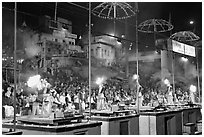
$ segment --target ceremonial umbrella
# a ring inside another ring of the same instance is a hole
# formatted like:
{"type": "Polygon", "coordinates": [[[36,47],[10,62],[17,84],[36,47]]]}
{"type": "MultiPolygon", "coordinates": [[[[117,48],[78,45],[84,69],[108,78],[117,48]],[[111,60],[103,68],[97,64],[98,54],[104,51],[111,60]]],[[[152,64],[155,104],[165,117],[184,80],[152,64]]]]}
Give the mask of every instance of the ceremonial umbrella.
{"type": "Polygon", "coordinates": [[[173,25],[169,22],[162,19],[151,19],[147,20],[139,24],[138,29],[138,31],[148,33],[163,32],[169,31],[173,29],[173,25]]]}
{"type": "MultiPolygon", "coordinates": [[[[125,19],[132,16],[136,15],[136,24],[135,26],[137,26],[137,19],[137,14],[139,10],[138,9],[138,4],[136,1],[135,6],[135,12],[132,8],[128,3],[124,2],[104,2],[95,7],[92,11],[93,14],[101,18],[108,19],[113,19],[114,21],[114,37],[115,35],[115,20],[118,19],[125,19]]],[[[136,28],[136,57],[138,54],[138,32],[137,27],[136,28]]],[[[137,76],[138,74],[138,56],[137,58],[137,76]]],[[[138,104],[138,110],[137,110],[139,113],[139,106],[138,104]]],[[[138,81],[137,79],[137,83],[138,85],[138,81]]],[[[137,89],[137,93],[138,95],[138,91],[137,89]]]]}
{"type": "MultiPolygon", "coordinates": [[[[192,42],[196,41],[200,39],[201,38],[192,32],[190,31],[179,31],[181,32],[177,32],[171,35],[169,39],[175,40],[181,42],[185,42],[183,43],[188,42],[192,42]]],[[[196,49],[196,58],[197,74],[198,87],[199,99],[199,104],[200,102],[200,85],[199,74],[199,70],[198,55],[198,45],[202,45],[201,44],[197,44],[200,42],[196,42],[194,45],[196,49]]]]}
{"type": "Polygon", "coordinates": [[[93,9],[92,12],[94,15],[104,19],[113,19],[114,21],[114,37],[115,35],[115,20],[118,19],[125,19],[135,15],[135,13],[133,9],[132,10],[132,6],[125,2],[104,2],[100,4],[93,9]]]}
{"type": "Polygon", "coordinates": [[[169,22],[165,20],[161,19],[150,19],[148,20],[147,20],[143,22],[138,25],[138,31],[146,33],[154,33],[154,41],[156,40],[156,36],[155,33],[161,32],[165,32],[169,31],[173,29],[173,25],[169,22]]]}
{"type": "Polygon", "coordinates": [[[154,42],[155,44],[156,37],[156,33],[166,32],[171,30],[173,29],[173,25],[169,22],[165,20],[161,19],[150,19],[148,20],[147,20],[143,22],[138,25],[138,31],[146,33],[153,33],[154,35],[154,42]]]}
{"type": "Polygon", "coordinates": [[[182,42],[191,41],[195,41],[200,39],[199,36],[198,36],[192,32],[190,31],[179,31],[181,32],[177,32],[171,35],[170,38],[170,39],[182,42]]]}
{"type": "Polygon", "coordinates": [[[131,5],[127,4],[129,3],[123,2],[104,2],[95,7],[92,11],[93,14],[101,18],[108,19],[125,19],[134,15],[135,15],[135,13],[131,6],[131,5]]]}

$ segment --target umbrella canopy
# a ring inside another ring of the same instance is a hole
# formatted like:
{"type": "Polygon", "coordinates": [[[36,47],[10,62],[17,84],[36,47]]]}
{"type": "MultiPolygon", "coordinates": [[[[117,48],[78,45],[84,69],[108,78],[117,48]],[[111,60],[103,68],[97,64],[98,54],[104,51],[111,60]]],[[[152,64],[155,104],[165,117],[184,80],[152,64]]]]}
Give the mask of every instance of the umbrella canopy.
{"type": "Polygon", "coordinates": [[[169,31],[173,29],[173,25],[169,22],[162,19],[151,19],[147,20],[139,24],[138,29],[138,31],[148,33],[163,32],[169,31]]]}
{"type": "Polygon", "coordinates": [[[190,31],[179,31],[181,32],[174,33],[174,34],[170,36],[170,40],[171,39],[182,42],[191,41],[195,41],[200,39],[197,35],[190,31]]]}
{"type": "Polygon", "coordinates": [[[93,14],[101,18],[108,19],[124,19],[132,16],[136,14],[135,13],[133,9],[132,10],[132,6],[125,2],[104,2],[95,7],[92,11],[93,14]]]}

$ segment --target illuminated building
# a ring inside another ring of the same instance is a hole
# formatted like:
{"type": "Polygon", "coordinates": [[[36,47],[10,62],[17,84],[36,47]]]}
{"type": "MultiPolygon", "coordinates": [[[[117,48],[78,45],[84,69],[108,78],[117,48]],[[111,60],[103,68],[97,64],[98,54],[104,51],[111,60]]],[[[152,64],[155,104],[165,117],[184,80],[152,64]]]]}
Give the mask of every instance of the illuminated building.
{"type": "Polygon", "coordinates": [[[79,55],[77,54],[83,53],[80,46],[76,45],[75,44],[75,40],[77,39],[77,35],[76,34],[72,34],[72,22],[65,19],[59,18],[57,18],[57,21],[50,20],[50,16],[45,16],[43,22],[44,20],[44,26],[41,20],[41,26],[43,26],[45,31],[41,35],[38,44],[42,49],[40,55],[41,55],[41,59],[40,68],[44,68],[45,73],[49,67],[51,70],[52,68],[51,73],[53,69],[57,69],[60,67],[64,67],[68,65],[70,65],[71,61],[67,58],[73,57],[75,54],[79,55]],[[48,33],[51,31],[47,31],[51,29],[53,33],[48,33]]]}
{"type": "MultiPolygon", "coordinates": [[[[109,36],[105,36],[105,35],[103,36],[95,36],[94,39],[91,44],[91,55],[100,61],[103,65],[107,66],[111,66],[114,63],[116,63],[116,53],[118,49],[119,51],[122,47],[122,44],[118,42],[117,43],[117,39],[109,36]]],[[[88,45],[85,45],[85,49],[87,50],[88,49],[88,45]]]]}

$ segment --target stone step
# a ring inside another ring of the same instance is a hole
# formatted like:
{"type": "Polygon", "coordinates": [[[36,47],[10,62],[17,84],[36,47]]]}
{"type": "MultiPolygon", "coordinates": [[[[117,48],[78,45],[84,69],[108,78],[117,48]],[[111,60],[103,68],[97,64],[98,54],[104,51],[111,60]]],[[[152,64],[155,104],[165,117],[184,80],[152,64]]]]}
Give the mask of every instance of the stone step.
{"type": "Polygon", "coordinates": [[[198,123],[202,123],[202,119],[198,121],[196,122],[198,123]]]}
{"type": "Polygon", "coordinates": [[[195,135],[202,135],[202,132],[197,131],[196,130],[195,135]]]}
{"type": "Polygon", "coordinates": [[[200,121],[197,121],[196,126],[197,126],[197,130],[198,132],[202,132],[202,120],[198,120],[200,121]]]}
{"type": "Polygon", "coordinates": [[[184,132],[183,135],[190,135],[188,133],[184,132]]]}
{"type": "Polygon", "coordinates": [[[190,134],[190,135],[194,135],[195,133],[195,124],[193,123],[186,123],[184,126],[184,132],[190,134]]]}
{"type": "Polygon", "coordinates": [[[24,133],[21,131],[13,131],[11,132],[4,132],[1,134],[6,135],[22,135],[24,133]]]}

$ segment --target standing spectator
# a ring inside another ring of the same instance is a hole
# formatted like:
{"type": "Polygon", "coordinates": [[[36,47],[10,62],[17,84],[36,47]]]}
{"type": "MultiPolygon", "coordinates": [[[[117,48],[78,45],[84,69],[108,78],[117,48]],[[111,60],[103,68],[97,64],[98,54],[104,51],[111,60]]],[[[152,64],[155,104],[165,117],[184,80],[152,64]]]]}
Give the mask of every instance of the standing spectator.
{"type": "Polygon", "coordinates": [[[39,106],[40,102],[38,97],[38,93],[36,90],[35,95],[34,93],[31,97],[31,99],[33,103],[32,111],[32,115],[39,115],[40,114],[39,110],[40,112],[39,106]]]}
{"type": "Polygon", "coordinates": [[[75,109],[78,110],[79,110],[79,104],[80,100],[79,99],[79,93],[78,93],[74,95],[74,101],[75,109]]]}
{"type": "Polygon", "coordinates": [[[172,87],[169,86],[168,88],[167,95],[167,102],[169,105],[173,105],[174,104],[173,99],[173,92],[172,87]]]}
{"type": "Polygon", "coordinates": [[[65,93],[66,92],[61,92],[59,99],[60,103],[61,103],[61,107],[59,107],[65,109],[66,105],[66,101],[65,98],[66,100],[65,93]]]}
{"type": "Polygon", "coordinates": [[[105,108],[105,101],[104,90],[105,92],[103,85],[100,85],[99,88],[99,90],[97,102],[97,110],[104,110],[105,108]]]}

